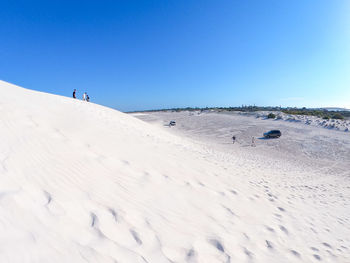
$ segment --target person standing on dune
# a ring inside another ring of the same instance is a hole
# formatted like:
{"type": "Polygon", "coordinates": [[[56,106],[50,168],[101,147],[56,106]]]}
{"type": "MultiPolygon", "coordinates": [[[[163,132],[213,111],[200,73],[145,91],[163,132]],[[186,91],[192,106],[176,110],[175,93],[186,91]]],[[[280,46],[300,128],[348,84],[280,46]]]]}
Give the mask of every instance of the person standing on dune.
{"type": "Polygon", "coordinates": [[[76,99],[76,89],[74,89],[73,94],[73,98],[76,99]]]}
{"type": "Polygon", "coordinates": [[[87,100],[86,99],[86,92],[84,92],[83,95],[83,101],[87,100]]]}

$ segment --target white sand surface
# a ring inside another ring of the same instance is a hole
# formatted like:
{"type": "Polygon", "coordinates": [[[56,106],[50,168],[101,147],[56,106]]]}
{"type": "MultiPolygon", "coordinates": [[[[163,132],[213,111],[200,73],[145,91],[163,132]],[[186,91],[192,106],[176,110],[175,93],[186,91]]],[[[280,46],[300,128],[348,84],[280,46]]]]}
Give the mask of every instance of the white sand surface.
{"type": "Polygon", "coordinates": [[[54,95],[31,91],[0,81],[0,262],[260,262],[350,262],[350,231],[349,134],[310,126],[306,133],[297,123],[267,121],[251,117],[213,114],[199,115],[164,113],[138,115],[142,120],[99,105],[54,95]],[[286,129],[279,140],[256,140],[256,147],[250,147],[250,136],[259,136],[264,129],[279,127],[283,123],[286,129]],[[170,119],[176,119],[177,126],[170,128],[162,125],[170,119]],[[234,132],[237,136],[237,143],[233,145],[226,137],[234,132]]]}

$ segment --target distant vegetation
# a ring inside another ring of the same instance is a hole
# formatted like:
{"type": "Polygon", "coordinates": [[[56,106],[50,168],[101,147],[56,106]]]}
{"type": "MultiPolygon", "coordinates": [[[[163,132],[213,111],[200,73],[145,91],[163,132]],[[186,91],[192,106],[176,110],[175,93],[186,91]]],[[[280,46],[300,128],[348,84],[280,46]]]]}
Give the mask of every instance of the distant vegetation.
{"type": "Polygon", "coordinates": [[[150,112],[169,111],[173,111],[177,112],[186,111],[208,111],[212,110],[219,111],[235,111],[246,112],[265,111],[279,111],[282,109],[279,107],[268,107],[248,106],[242,106],[240,107],[207,107],[203,108],[197,107],[175,108],[161,109],[150,110],[146,110],[143,112],[150,112]]]}
{"type": "Polygon", "coordinates": [[[323,109],[310,109],[304,108],[300,109],[296,108],[291,108],[293,109],[282,109],[281,111],[287,114],[300,115],[305,115],[316,116],[325,119],[340,119],[349,118],[350,116],[350,111],[330,111],[323,109]]]}
{"type": "MultiPolygon", "coordinates": [[[[197,107],[177,108],[166,109],[150,110],[144,112],[165,111],[172,111],[176,112],[187,111],[212,111],[212,110],[220,112],[225,111],[253,112],[260,111],[278,111],[282,112],[286,114],[297,115],[303,115],[316,116],[325,119],[339,119],[350,118],[350,111],[334,111],[323,109],[319,109],[297,108],[293,108],[271,107],[247,106],[243,105],[239,107],[209,107],[201,108],[197,107]]],[[[276,118],[276,115],[273,113],[269,113],[267,118],[276,118]]]]}
{"type": "Polygon", "coordinates": [[[268,118],[270,118],[275,119],[276,117],[276,115],[272,113],[269,113],[267,117],[268,118]]]}

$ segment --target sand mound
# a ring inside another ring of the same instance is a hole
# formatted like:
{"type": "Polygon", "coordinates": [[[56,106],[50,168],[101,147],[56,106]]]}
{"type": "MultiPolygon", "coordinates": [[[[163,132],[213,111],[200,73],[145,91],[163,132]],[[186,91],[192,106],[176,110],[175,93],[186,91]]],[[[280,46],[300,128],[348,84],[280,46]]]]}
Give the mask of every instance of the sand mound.
{"type": "Polygon", "coordinates": [[[0,81],[0,179],[0,220],[1,262],[277,262],[346,262],[350,260],[349,200],[349,184],[345,181],[321,177],[311,171],[305,172],[292,166],[273,166],[259,159],[237,159],[177,135],[171,134],[160,127],[153,126],[133,117],[105,107],[68,98],[28,90],[0,81]]]}

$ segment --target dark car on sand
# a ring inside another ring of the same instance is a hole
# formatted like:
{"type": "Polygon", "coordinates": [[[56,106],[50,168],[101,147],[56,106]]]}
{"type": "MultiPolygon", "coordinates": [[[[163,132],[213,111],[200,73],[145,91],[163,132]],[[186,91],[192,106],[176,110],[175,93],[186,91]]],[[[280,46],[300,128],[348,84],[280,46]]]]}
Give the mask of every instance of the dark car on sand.
{"type": "Polygon", "coordinates": [[[270,131],[265,133],[262,135],[266,138],[278,138],[282,135],[280,131],[281,130],[272,130],[270,131]]]}

